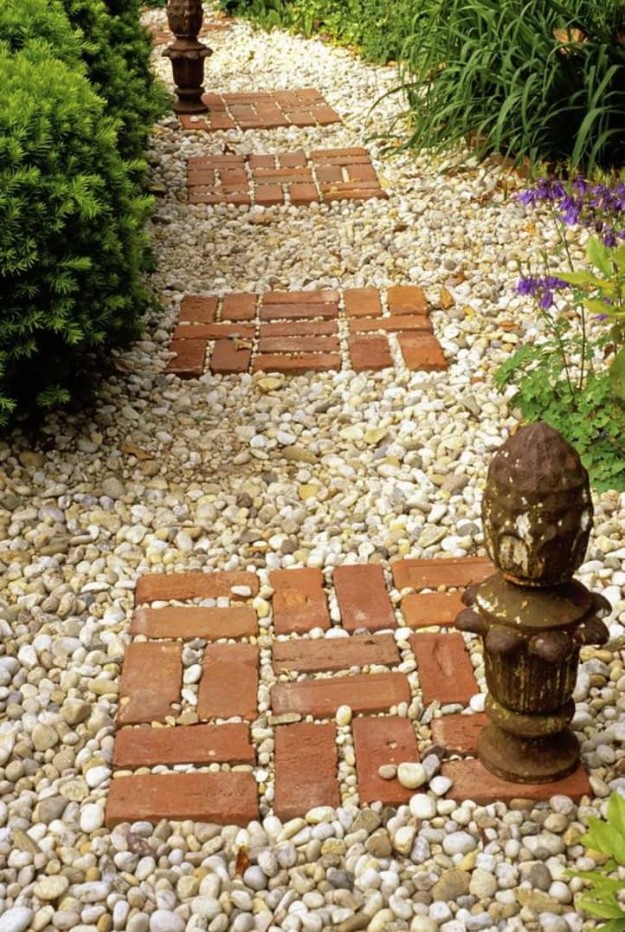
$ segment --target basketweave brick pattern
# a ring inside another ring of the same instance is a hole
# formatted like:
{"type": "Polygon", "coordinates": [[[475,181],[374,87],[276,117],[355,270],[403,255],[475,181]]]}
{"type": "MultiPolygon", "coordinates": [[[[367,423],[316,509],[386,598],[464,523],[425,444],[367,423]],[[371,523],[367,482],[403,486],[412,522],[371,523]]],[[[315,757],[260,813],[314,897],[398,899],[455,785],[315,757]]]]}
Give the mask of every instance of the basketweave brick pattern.
{"type": "Polygon", "coordinates": [[[340,117],[317,90],[312,88],[242,93],[208,93],[202,96],[203,102],[209,109],[207,114],[189,115],[179,115],[181,126],[186,131],[211,131],[265,129],[294,126],[298,127],[323,126],[341,122],[340,117]]]}
{"type": "Polygon", "coordinates": [[[429,371],[444,370],[447,365],[439,342],[433,333],[429,315],[430,309],[423,289],[417,286],[394,286],[385,290],[371,288],[298,292],[276,291],[261,294],[237,293],[220,296],[185,296],[180,307],[179,322],[174,331],[170,349],[175,353],[166,370],[182,378],[200,377],[208,367],[212,373],[229,374],[265,371],[294,372],[351,368],[357,371],[384,369],[395,365],[388,336],[399,341],[399,357],[408,368],[429,371]]]}
{"type": "Polygon", "coordinates": [[[376,198],[385,199],[388,195],[381,186],[367,150],[359,147],[341,149],[319,150],[269,154],[229,154],[205,156],[193,156],[188,159],[188,203],[193,204],[223,204],[268,206],[275,205],[308,205],[313,202],[327,202],[376,198]]]}
{"type": "Polygon", "coordinates": [[[484,558],[398,560],[387,575],[379,564],[343,565],[325,573],[315,568],[279,570],[269,574],[272,595],[270,616],[258,620],[254,606],[261,585],[255,572],[226,572],[147,574],[137,582],[130,643],[124,659],[113,761],[114,773],[107,804],[106,824],[166,818],[244,824],[268,811],[259,782],[273,784],[273,809],[282,820],[300,815],[315,805],[340,805],[341,740],[335,718],[339,706],[349,705],[359,801],[363,804],[378,800],[393,806],[406,802],[412,794],[395,779],[383,780],[377,771],[381,765],[419,759],[420,749],[413,721],[400,709],[419,699],[423,708],[450,708],[431,722],[431,742],[447,750],[442,770],[452,778],[451,798],[470,798],[482,803],[519,797],[543,800],[558,791],[578,799],[590,790],[583,768],[557,785],[528,786],[504,782],[485,771],[476,759],[478,737],[487,716],[470,712],[469,701],[478,690],[464,635],[447,631],[464,587],[488,576],[493,566],[484,558]],[[258,768],[251,727],[261,715],[260,695],[270,698],[262,707],[275,731],[271,767],[258,768]],[[182,658],[187,645],[203,655],[194,662],[200,673],[193,699],[182,658]],[[329,608],[333,595],[341,618],[332,620],[329,608]],[[404,673],[406,660],[416,667],[416,678],[404,673]],[[158,766],[186,772],[148,772],[158,766]],[[268,668],[273,679],[259,690],[268,668]],[[220,599],[219,606],[196,603],[220,599]],[[264,671],[259,643],[265,647],[264,671]],[[406,641],[405,627],[414,629],[406,641]]]}

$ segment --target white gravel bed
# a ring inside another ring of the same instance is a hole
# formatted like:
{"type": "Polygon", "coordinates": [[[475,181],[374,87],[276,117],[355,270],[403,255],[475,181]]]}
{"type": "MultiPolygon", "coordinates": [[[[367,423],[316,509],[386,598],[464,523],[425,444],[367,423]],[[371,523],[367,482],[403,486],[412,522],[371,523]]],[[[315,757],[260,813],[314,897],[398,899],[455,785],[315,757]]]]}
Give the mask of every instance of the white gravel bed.
{"type": "MultiPolygon", "coordinates": [[[[315,86],[344,117],[344,126],[183,135],[171,117],[156,127],[150,152],[153,181],[166,184],[152,224],[157,264],[152,284],[164,310],[134,347],[115,360],[115,373],[102,383],[95,408],[84,414],[54,413],[36,440],[17,429],[0,443],[0,632],[0,932],[111,932],[247,932],[251,930],[460,932],[466,929],[571,932],[596,926],[577,915],[572,900],[581,883],[565,874],[566,867],[591,868],[594,862],[579,841],[589,815],[603,813],[610,790],[625,787],[625,677],[623,648],[625,629],[625,495],[607,493],[595,498],[595,530],[580,579],[606,595],[614,607],[609,646],[584,650],[576,694],[576,720],[595,795],[577,807],[561,795],[540,806],[455,804],[422,787],[407,807],[355,807],[354,770],[349,722],[342,711],[338,736],[345,806],[313,811],[284,825],[269,812],[245,829],[184,822],[103,827],[120,674],[136,580],[143,572],[218,568],[259,570],[263,689],[273,681],[267,645],[267,570],[375,560],[386,568],[399,557],[482,553],[480,502],[488,459],[516,423],[515,413],[492,386],[492,371],[536,324],[533,308],[513,292],[518,271],[553,241],[511,196],[520,183],[493,166],[444,173],[442,163],[405,156],[384,162],[371,135],[387,127],[401,106],[392,96],[371,112],[372,101],[395,84],[395,69],[374,67],[330,45],[238,24],[209,38],[216,52],[207,64],[207,89],[227,91],[315,86]],[[170,336],[183,293],[422,284],[435,303],[444,284],[455,304],[433,312],[434,327],[451,365],[447,373],[330,373],[279,378],[270,391],[261,378],[206,376],[188,383],[164,374],[170,336]],[[189,154],[270,151],[368,144],[390,200],[290,208],[210,208],[185,204],[185,160],[189,154]]],[[[259,721],[252,731],[270,777],[271,731],[259,721]]],[[[432,714],[415,702],[405,713],[419,718],[419,735],[432,714]]],[[[156,52],[155,67],[169,81],[169,63],[156,52]]],[[[195,685],[191,674],[185,711],[192,716],[195,685]]],[[[472,660],[481,682],[481,657],[476,647],[472,660]]],[[[189,646],[188,666],[198,659],[189,646]]]]}

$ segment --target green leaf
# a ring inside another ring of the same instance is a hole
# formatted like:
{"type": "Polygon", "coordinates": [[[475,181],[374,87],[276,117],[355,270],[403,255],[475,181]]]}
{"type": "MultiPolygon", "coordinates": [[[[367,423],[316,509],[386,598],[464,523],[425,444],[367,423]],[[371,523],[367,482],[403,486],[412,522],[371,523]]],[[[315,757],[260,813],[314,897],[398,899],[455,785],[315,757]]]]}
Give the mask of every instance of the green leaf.
{"type": "Polygon", "coordinates": [[[557,272],[557,277],[570,284],[581,286],[591,286],[603,289],[606,283],[589,271],[578,270],[571,272],[557,272]]]}
{"type": "MultiPolygon", "coordinates": [[[[622,401],[625,401],[625,347],[623,347],[616,353],[609,370],[610,382],[612,390],[615,396],[622,401]]],[[[622,805],[625,809],[625,801],[622,801],[622,805]]],[[[625,860],[620,862],[625,864],[625,860]]]]}
{"type": "Polygon", "coordinates": [[[607,277],[611,276],[613,272],[611,257],[611,250],[598,238],[593,236],[589,240],[587,246],[587,258],[590,264],[597,268],[607,277]]]}

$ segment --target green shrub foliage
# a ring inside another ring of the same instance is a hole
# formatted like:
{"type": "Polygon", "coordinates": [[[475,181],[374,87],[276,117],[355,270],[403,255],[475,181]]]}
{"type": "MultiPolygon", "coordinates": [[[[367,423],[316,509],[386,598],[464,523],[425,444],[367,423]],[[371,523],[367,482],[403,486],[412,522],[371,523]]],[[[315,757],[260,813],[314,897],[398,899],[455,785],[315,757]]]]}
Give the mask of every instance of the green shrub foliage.
{"type": "Polygon", "coordinates": [[[139,3],[132,0],[60,0],[72,25],[81,31],[84,37],[83,57],[87,65],[89,81],[108,104],[107,113],[119,121],[118,146],[124,158],[133,159],[141,156],[146,146],[152,123],[165,111],[167,96],[162,86],[154,82],[149,66],[150,50],[150,37],[139,21],[139,3]]]}
{"type": "MultiPolygon", "coordinates": [[[[24,42],[21,51],[12,51],[6,42],[0,42],[0,298],[0,420],[4,421],[19,400],[35,397],[41,406],[69,399],[67,385],[90,353],[128,340],[138,332],[140,319],[150,303],[140,279],[146,244],[142,229],[151,201],[141,196],[117,147],[116,122],[87,79],[83,67],[73,67],[56,57],[45,38],[24,42]]],[[[51,22],[47,39],[55,28],[63,35],[62,26],[51,22]]],[[[20,0],[26,7],[33,0],[20,0]]]]}
{"type": "Polygon", "coordinates": [[[405,37],[413,18],[414,0],[307,0],[220,0],[220,6],[226,13],[249,18],[258,22],[266,28],[281,26],[309,36],[315,33],[326,34],[341,44],[358,46],[364,57],[377,62],[386,62],[397,59],[400,55],[405,37]]]}

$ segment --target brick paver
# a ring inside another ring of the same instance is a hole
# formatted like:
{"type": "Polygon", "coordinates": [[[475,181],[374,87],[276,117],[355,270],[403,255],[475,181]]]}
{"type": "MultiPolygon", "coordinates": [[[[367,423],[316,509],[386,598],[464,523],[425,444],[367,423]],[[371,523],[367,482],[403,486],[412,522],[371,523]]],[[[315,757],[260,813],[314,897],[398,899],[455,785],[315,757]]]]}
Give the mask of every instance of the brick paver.
{"type": "Polygon", "coordinates": [[[317,90],[310,88],[293,90],[240,93],[208,93],[203,96],[203,101],[210,110],[207,114],[178,116],[182,127],[185,131],[210,131],[264,129],[293,126],[299,127],[320,126],[341,122],[340,117],[317,90]]]}
{"type": "Polygon", "coordinates": [[[406,625],[412,628],[419,628],[431,626],[448,626],[453,624],[458,613],[465,608],[461,600],[461,594],[457,592],[422,592],[406,594],[401,603],[401,609],[406,625]]]}
{"type": "Polygon", "coordinates": [[[174,599],[182,601],[197,598],[209,598],[228,597],[234,600],[241,600],[257,594],[259,586],[257,575],[241,570],[240,572],[199,572],[160,574],[148,574],[139,578],[135,592],[135,601],[136,605],[156,601],[165,601],[174,599]]]}
{"type": "Polygon", "coordinates": [[[366,666],[372,664],[392,666],[400,662],[399,651],[391,634],[382,635],[357,635],[341,639],[339,644],[335,638],[328,638],[312,640],[296,639],[275,642],[273,649],[273,666],[276,673],[289,672],[328,672],[348,669],[353,666],[366,666]]]}
{"type": "Polygon", "coordinates": [[[408,719],[392,716],[374,717],[361,717],[354,719],[352,726],[356,759],[360,804],[382,799],[385,803],[399,805],[409,801],[413,791],[405,788],[396,780],[388,781],[381,778],[378,773],[378,768],[383,765],[419,760],[417,744],[414,728],[408,719]]]}
{"type": "Polygon", "coordinates": [[[479,691],[463,636],[459,633],[441,635],[422,632],[411,636],[410,643],[417,662],[423,701],[426,705],[437,699],[442,703],[459,703],[466,704],[473,695],[479,691]]]}
{"type": "Polygon", "coordinates": [[[393,579],[397,588],[429,589],[446,588],[462,588],[481,582],[495,571],[495,567],[487,557],[465,557],[463,558],[411,559],[400,560],[392,564],[393,579]]]}
{"type": "Polygon", "coordinates": [[[279,153],[262,156],[231,154],[215,156],[191,156],[188,161],[188,201],[193,204],[283,205],[346,200],[361,200],[388,197],[379,182],[366,148],[355,147],[346,149],[314,150],[310,153],[279,153]]]}
{"type": "Polygon", "coordinates": [[[256,614],[251,607],[242,604],[223,608],[179,607],[152,609],[143,607],[136,610],[131,623],[131,633],[144,635],[151,638],[203,638],[209,640],[216,640],[220,638],[233,638],[248,637],[258,634],[258,624],[256,614]]]}
{"type": "Polygon", "coordinates": [[[276,772],[275,811],[279,818],[285,820],[298,816],[316,806],[328,806],[337,807],[340,803],[340,794],[338,780],[338,758],[335,740],[336,730],[332,724],[297,723],[292,725],[280,726],[276,729],[276,772]]]}
{"type": "MultiPolygon", "coordinates": [[[[380,765],[419,760],[414,721],[394,713],[398,704],[413,702],[467,705],[479,690],[462,633],[422,631],[421,627],[449,626],[461,606],[459,589],[490,574],[493,568],[486,558],[400,560],[392,566],[394,586],[406,591],[400,604],[402,622],[417,630],[398,644],[393,633],[375,633],[397,625],[383,569],[379,564],[342,565],[324,574],[317,568],[275,570],[269,573],[270,609],[260,629],[250,598],[259,591],[259,577],[255,572],[147,574],[138,581],[131,635],[138,638],[128,646],[123,666],[113,768],[120,775],[112,779],[106,825],[125,820],[175,818],[244,823],[258,816],[258,785],[252,773],[222,771],[125,776],[119,772],[154,767],[255,765],[257,755],[249,732],[267,711],[269,727],[274,727],[275,750],[262,785],[273,784],[275,812],[283,819],[299,816],[314,805],[340,805],[335,716],[339,706],[349,705],[359,801],[399,805],[412,795],[395,779],[383,780],[378,773],[380,765]],[[270,706],[259,706],[259,631],[263,633],[264,664],[271,662],[278,681],[267,685],[270,706]],[[200,669],[198,686],[183,685],[183,641],[191,641],[200,669]],[[227,607],[203,607],[191,604],[150,607],[151,602],[189,601],[198,598],[229,598],[227,607]],[[413,683],[397,666],[414,657],[417,681],[413,683]],[[341,636],[309,636],[312,629],[342,628],[341,636]],[[330,596],[340,608],[340,621],[330,621],[330,596]],[[360,627],[375,632],[354,634],[360,627]]],[[[462,760],[444,761],[442,770],[455,780],[450,795],[485,803],[515,797],[545,799],[559,791],[577,798],[590,790],[583,772],[563,782],[532,787],[498,780],[483,769],[475,757],[485,714],[442,714],[431,721],[431,741],[462,760]]],[[[307,305],[336,303],[336,294],[326,291],[321,302],[307,299],[307,305]]],[[[281,306],[284,293],[273,292],[267,305],[281,306]]],[[[246,304],[232,301],[231,313],[246,313],[246,304]]]]}
{"type": "Polygon", "coordinates": [[[277,684],[272,688],[272,706],[275,714],[296,713],[303,715],[309,714],[319,718],[332,717],[340,705],[350,706],[354,712],[383,712],[402,702],[409,702],[411,697],[408,681],[402,673],[390,673],[362,674],[357,675],[277,684]]]}
{"type": "Polygon", "coordinates": [[[372,631],[397,627],[396,619],[386,587],[383,569],[380,565],[363,564],[339,566],[334,570],[334,584],[341,615],[342,626],[351,632],[359,628],[366,628],[372,631]]]}
{"type": "Polygon", "coordinates": [[[274,591],[273,599],[274,621],[276,634],[305,633],[315,628],[328,629],[330,622],[326,596],[323,586],[323,576],[320,570],[313,568],[303,569],[283,570],[275,571],[270,574],[270,581],[274,591]]]}
{"type": "Polygon", "coordinates": [[[247,724],[204,724],[158,728],[142,727],[123,728],[118,734],[115,743],[113,764],[116,768],[127,769],[184,763],[204,765],[215,762],[244,763],[255,763],[255,753],[249,738],[249,729],[247,724]]]}
{"type": "Polygon", "coordinates": [[[454,782],[448,794],[450,798],[458,800],[470,799],[481,805],[489,804],[494,800],[508,802],[512,799],[519,798],[536,801],[545,800],[555,795],[563,794],[578,802],[582,796],[592,794],[587,774],[582,766],[565,779],[545,784],[527,784],[511,783],[497,777],[489,771],[476,759],[444,762],[440,771],[454,782]]]}
{"type": "Polygon", "coordinates": [[[182,300],[178,327],[174,331],[171,347],[177,354],[167,365],[167,372],[186,378],[199,377],[206,366],[215,374],[267,371],[297,372],[301,371],[378,370],[395,365],[388,334],[395,334],[404,363],[410,369],[433,370],[446,367],[440,344],[433,334],[426,299],[422,289],[415,286],[395,286],[385,291],[376,288],[294,292],[234,293],[223,296],[188,295],[182,300]],[[340,322],[350,331],[346,337],[339,332],[340,322]],[[401,350],[404,337],[409,351],[401,350]],[[392,294],[395,309],[390,311],[392,294]],[[413,351],[418,342],[419,352],[413,351]]]}
{"type": "Polygon", "coordinates": [[[137,724],[157,721],[162,722],[172,713],[172,704],[179,702],[182,674],[181,646],[175,644],[155,643],[134,643],[129,645],[126,650],[120,689],[120,702],[117,721],[122,724],[137,724]]]}
{"type": "Polygon", "coordinates": [[[203,719],[237,716],[247,719],[255,719],[257,712],[258,668],[258,647],[246,644],[214,644],[207,647],[205,651],[202,677],[200,683],[198,703],[198,715],[203,719]]]}
{"type": "Polygon", "coordinates": [[[122,822],[148,821],[157,822],[163,819],[203,821],[219,824],[245,824],[258,818],[258,804],[256,783],[252,774],[245,772],[168,774],[123,776],[113,780],[109,789],[106,810],[106,824],[109,829],[122,822]]]}

